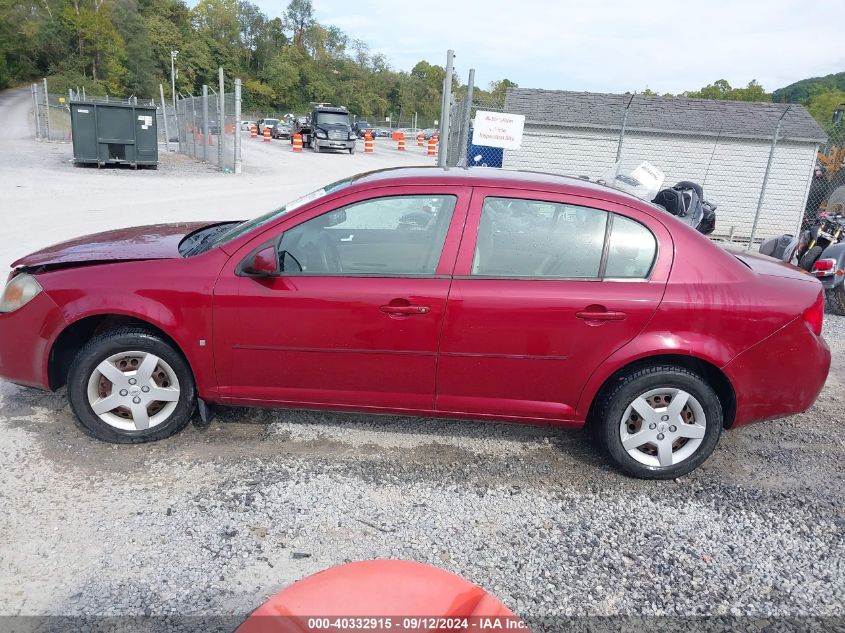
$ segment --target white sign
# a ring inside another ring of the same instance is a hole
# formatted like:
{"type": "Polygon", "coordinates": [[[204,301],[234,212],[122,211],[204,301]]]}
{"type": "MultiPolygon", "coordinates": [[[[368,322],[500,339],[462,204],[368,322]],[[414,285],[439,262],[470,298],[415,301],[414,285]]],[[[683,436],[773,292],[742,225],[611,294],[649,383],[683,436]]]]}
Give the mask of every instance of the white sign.
{"type": "Polygon", "coordinates": [[[521,143],[525,118],[523,115],[484,111],[476,111],[472,141],[472,145],[487,146],[508,149],[518,149],[521,143]]]}

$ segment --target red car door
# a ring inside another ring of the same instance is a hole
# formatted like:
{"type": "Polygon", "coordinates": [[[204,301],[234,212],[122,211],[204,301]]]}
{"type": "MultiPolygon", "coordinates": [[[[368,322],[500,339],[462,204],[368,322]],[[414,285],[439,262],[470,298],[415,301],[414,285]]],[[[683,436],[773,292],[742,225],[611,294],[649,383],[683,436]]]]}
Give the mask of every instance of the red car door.
{"type": "Polygon", "coordinates": [[[320,205],[259,236],[234,255],[215,287],[215,362],[222,394],[234,403],[271,403],[421,410],[433,410],[437,347],[450,281],[469,198],[469,188],[408,186],[400,188],[373,189],[320,205]],[[277,277],[257,278],[237,275],[237,266],[250,252],[268,243],[276,244],[284,269],[277,277]]]}
{"type": "Polygon", "coordinates": [[[632,339],[645,325],[661,301],[672,260],[672,239],[662,223],[630,209],[600,200],[550,193],[476,188],[473,195],[448,301],[438,366],[436,409],[451,413],[571,421],[582,389],[592,372],[617,349],[632,339]]]}

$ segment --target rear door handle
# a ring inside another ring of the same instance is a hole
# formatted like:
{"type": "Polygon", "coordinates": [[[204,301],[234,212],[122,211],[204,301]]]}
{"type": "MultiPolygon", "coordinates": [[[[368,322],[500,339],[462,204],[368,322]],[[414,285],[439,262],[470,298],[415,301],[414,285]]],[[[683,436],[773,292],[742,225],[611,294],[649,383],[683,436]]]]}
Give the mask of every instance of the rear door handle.
{"type": "Polygon", "coordinates": [[[580,319],[590,321],[617,321],[624,320],[627,316],[627,314],[623,312],[611,311],[602,311],[584,310],[576,313],[575,316],[580,319]]]}
{"type": "Polygon", "coordinates": [[[381,311],[387,314],[398,315],[408,315],[425,314],[429,312],[431,308],[428,306],[414,305],[384,305],[379,307],[381,311]]]}

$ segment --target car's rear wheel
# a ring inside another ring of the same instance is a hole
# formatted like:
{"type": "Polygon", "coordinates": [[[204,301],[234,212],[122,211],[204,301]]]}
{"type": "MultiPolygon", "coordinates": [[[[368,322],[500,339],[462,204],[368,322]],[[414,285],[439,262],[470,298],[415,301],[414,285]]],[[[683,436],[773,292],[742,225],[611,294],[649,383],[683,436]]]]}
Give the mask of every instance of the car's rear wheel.
{"type": "Polygon", "coordinates": [[[597,429],[600,442],[617,466],[633,476],[649,479],[670,479],[689,473],[706,460],[714,450],[720,436],[723,424],[721,403],[713,390],[702,377],[687,369],[673,366],[652,366],[633,371],[620,377],[601,395],[597,405],[597,429]]]}
{"type": "Polygon", "coordinates": [[[125,327],[108,331],[95,337],[80,350],[68,375],[68,395],[72,410],[83,430],[97,438],[111,443],[137,443],[163,439],[183,429],[188,423],[196,404],[196,393],[192,372],[183,356],[169,344],[149,330],[137,327],[125,327]]]}

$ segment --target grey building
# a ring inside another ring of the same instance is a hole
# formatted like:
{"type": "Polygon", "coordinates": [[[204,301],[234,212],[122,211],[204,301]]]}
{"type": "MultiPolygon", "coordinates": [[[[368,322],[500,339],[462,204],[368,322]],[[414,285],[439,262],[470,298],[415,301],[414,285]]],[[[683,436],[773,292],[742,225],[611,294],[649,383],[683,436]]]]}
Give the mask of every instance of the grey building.
{"type": "MultiPolygon", "coordinates": [[[[512,88],[506,95],[505,112],[526,115],[523,142],[519,150],[505,150],[503,166],[507,168],[539,170],[568,175],[603,178],[614,171],[618,151],[623,174],[645,160],[665,172],[667,186],[686,179],[702,183],[707,197],[718,203],[716,236],[747,241],[758,205],[775,129],[787,106],[783,104],[709,100],[637,95],[625,95],[512,88]],[[624,136],[619,145],[624,118],[624,136]]],[[[792,105],[784,117],[772,161],[756,234],[756,238],[796,231],[802,218],[818,146],[827,140],[824,132],[802,105],[792,105]]]]}

